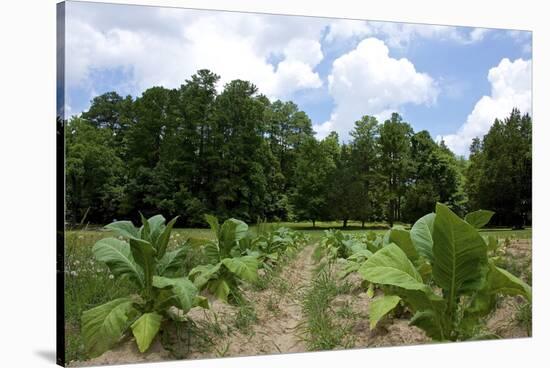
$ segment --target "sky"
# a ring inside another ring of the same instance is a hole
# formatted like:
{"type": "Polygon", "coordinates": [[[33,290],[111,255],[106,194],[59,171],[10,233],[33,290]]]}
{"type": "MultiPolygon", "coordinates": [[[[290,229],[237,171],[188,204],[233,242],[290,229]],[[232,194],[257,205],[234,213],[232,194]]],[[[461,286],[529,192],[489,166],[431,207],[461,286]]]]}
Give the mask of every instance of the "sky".
{"type": "Polygon", "coordinates": [[[484,136],[496,118],[504,119],[515,106],[523,113],[531,113],[532,33],[525,31],[324,18],[213,11],[77,2],[68,1],[66,6],[65,33],[65,116],[73,116],[87,110],[93,97],[111,91],[136,98],[153,85],[176,89],[200,69],[209,69],[222,77],[217,87],[220,92],[224,84],[234,79],[250,80],[270,99],[292,100],[309,115],[319,140],[335,130],[343,142],[347,142],[354,123],[364,115],[376,116],[381,123],[396,111],[417,131],[428,130],[435,140],[443,140],[458,155],[467,156],[472,138],[484,136]]]}

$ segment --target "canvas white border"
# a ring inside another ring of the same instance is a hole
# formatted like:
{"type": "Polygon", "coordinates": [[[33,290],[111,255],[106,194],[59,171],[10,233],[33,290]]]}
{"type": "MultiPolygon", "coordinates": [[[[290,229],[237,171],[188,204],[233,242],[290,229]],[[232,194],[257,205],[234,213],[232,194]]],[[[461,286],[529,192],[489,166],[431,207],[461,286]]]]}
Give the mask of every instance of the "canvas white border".
{"type": "MultiPolygon", "coordinates": [[[[2,300],[0,306],[3,317],[1,367],[40,367],[54,365],[55,333],[55,134],[55,0],[0,2],[0,36],[2,40],[2,55],[0,59],[2,115],[0,139],[1,169],[0,192],[2,235],[2,300]]],[[[109,2],[302,15],[518,29],[533,31],[533,95],[534,145],[533,217],[534,317],[533,338],[513,340],[447,344],[313,353],[144,364],[139,367],[165,367],[234,368],[295,366],[334,367],[342,366],[465,367],[496,366],[500,367],[545,366],[550,337],[549,302],[547,280],[549,280],[550,236],[546,234],[546,208],[550,208],[548,189],[550,183],[547,159],[550,155],[550,103],[550,27],[544,2],[528,0],[518,1],[449,1],[421,0],[353,1],[267,0],[254,2],[245,0],[150,0],[120,1],[114,0],[109,2]]]]}

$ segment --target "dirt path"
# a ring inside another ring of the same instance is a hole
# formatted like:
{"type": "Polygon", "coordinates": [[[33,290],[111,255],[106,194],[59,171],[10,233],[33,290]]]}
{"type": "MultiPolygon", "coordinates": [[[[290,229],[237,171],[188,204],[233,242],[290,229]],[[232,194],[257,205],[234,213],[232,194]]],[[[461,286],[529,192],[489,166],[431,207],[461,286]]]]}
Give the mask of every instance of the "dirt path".
{"type": "MultiPolygon", "coordinates": [[[[301,292],[310,283],[314,266],[312,255],[314,248],[312,244],[303,249],[274,279],[272,284],[264,291],[246,291],[245,293],[250,302],[254,306],[257,320],[251,327],[251,331],[245,334],[237,330],[233,331],[229,336],[223,339],[223,345],[217,348],[223,351],[223,356],[246,356],[251,355],[302,352],[306,351],[306,347],[300,336],[299,326],[303,319],[301,303],[301,292]]],[[[201,358],[219,356],[219,352],[194,353],[188,358],[201,358]]],[[[220,305],[217,301],[213,307],[214,313],[220,305]]],[[[227,314],[227,306],[223,306],[226,312],[227,314]]]]}

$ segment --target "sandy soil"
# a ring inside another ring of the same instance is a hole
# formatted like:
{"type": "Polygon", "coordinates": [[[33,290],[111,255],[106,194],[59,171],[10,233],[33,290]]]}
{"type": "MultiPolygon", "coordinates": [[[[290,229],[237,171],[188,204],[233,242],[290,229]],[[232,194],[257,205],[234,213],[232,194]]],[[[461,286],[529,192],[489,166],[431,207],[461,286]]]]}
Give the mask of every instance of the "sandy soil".
{"type": "MultiPolygon", "coordinates": [[[[288,285],[288,290],[281,292],[281,288],[271,287],[260,292],[246,291],[245,294],[255,308],[257,322],[251,326],[251,332],[244,334],[236,329],[227,337],[220,339],[221,347],[224,351],[223,356],[239,356],[299,352],[307,351],[305,345],[299,335],[299,326],[303,319],[300,302],[300,292],[309,284],[314,266],[311,256],[313,251],[313,246],[308,246],[302,250],[290,264],[285,267],[278,278],[288,285]]],[[[220,352],[194,352],[188,358],[218,357],[220,352]]],[[[216,310],[219,303],[215,303],[212,309],[205,313],[221,313],[216,310]]],[[[194,316],[193,320],[199,320],[201,316],[194,316]]],[[[226,313],[225,320],[229,319],[226,313]]]]}
{"type": "Polygon", "coordinates": [[[154,341],[150,349],[145,354],[141,354],[138,350],[134,338],[127,338],[114,348],[106,352],[100,356],[90,360],[81,362],[70,362],[68,365],[72,367],[111,365],[117,364],[136,363],[140,363],[164,361],[173,359],[170,353],[163,348],[158,339],[154,341]]]}

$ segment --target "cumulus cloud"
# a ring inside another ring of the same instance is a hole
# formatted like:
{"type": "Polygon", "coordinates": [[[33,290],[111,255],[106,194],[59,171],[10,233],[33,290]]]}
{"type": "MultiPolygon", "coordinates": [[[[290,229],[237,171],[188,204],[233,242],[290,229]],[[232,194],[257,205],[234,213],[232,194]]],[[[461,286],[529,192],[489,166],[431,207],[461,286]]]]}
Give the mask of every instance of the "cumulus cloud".
{"type": "Polygon", "coordinates": [[[490,31],[489,29],[435,25],[401,23],[393,22],[366,21],[350,20],[338,20],[330,23],[329,30],[325,37],[326,42],[333,42],[348,39],[353,37],[360,38],[370,36],[376,37],[384,40],[389,47],[396,48],[403,48],[408,47],[411,42],[418,39],[444,40],[466,45],[481,42],[490,31]]]}
{"type": "Polygon", "coordinates": [[[482,97],[476,104],[464,123],[455,134],[446,135],[437,139],[443,138],[448,146],[457,154],[462,155],[468,155],[469,147],[473,138],[477,137],[481,137],[486,134],[496,118],[503,119],[508,115],[514,107],[519,108],[522,113],[531,113],[531,77],[532,73],[531,60],[516,59],[514,62],[505,57],[497,66],[490,69],[488,73],[488,79],[491,85],[491,95],[482,97]]]}
{"type": "Polygon", "coordinates": [[[373,30],[369,26],[367,21],[353,20],[336,20],[332,22],[331,21],[328,32],[325,37],[325,41],[329,42],[333,42],[354,37],[361,37],[369,35],[373,33],[373,30]]]}
{"type": "Polygon", "coordinates": [[[234,79],[245,79],[254,82],[262,92],[272,98],[287,98],[296,90],[322,87],[322,80],[314,68],[324,59],[319,41],[322,31],[326,26],[326,21],[316,21],[304,22],[292,17],[283,18],[274,16],[174,9],[158,9],[127,6],[123,8],[116,5],[72,3],[68,6],[67,41],[67,86],[92,89],[94,72],[115,71],[131,75],[131,82],[125,86],[131,93],[136,94],[153,85],[177,87],[199,69],[207,68],[222,76],[220,86],[234,79]],[[274,56],[279,60],[276,64],[268,61],[274,56]]]}
{"type": "Polygon", "coordinates": [[[433,79],[427,74],[418,72],[413,64],[405,58],[397,59],[391,57],[387,46],[381,40],[374,38],[367,38],[359,43],[355,49],[337,58],[333,63],[331,73],[328,78],[329,86],[329,92],[335,101],[335,108],[331,115],[330,120],[314,127],[319,137],[323,137],[332,130],[337,131],[342,137],[346,138],[354,123],[364,115],[373,115],[382,120],[405,104],[430,104],[435,102],[438,94],[438,88],[433,79]]]}

